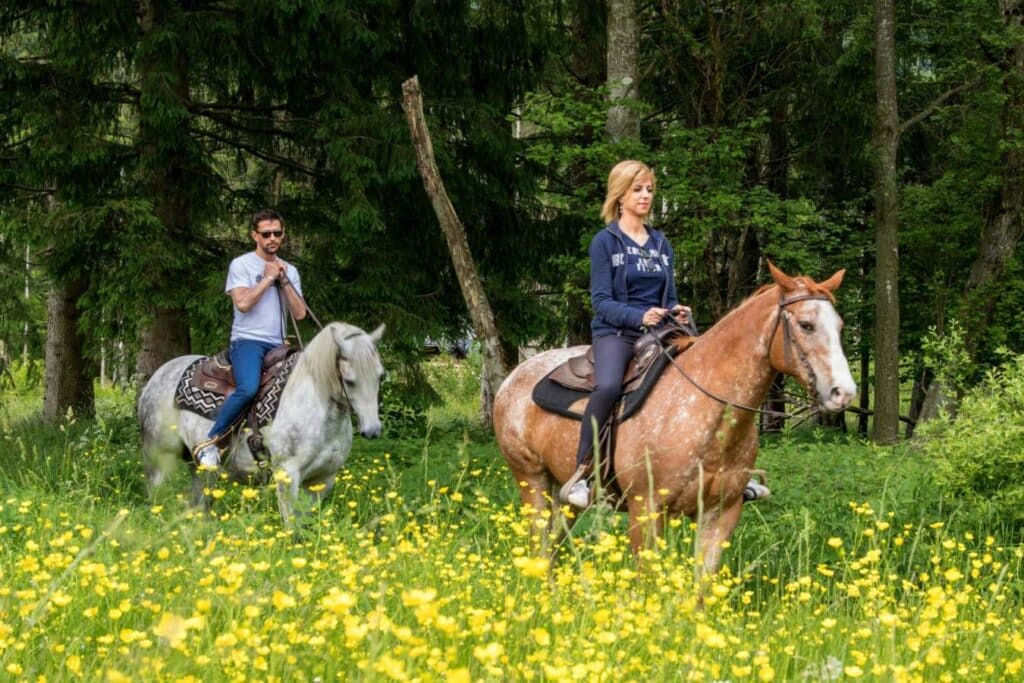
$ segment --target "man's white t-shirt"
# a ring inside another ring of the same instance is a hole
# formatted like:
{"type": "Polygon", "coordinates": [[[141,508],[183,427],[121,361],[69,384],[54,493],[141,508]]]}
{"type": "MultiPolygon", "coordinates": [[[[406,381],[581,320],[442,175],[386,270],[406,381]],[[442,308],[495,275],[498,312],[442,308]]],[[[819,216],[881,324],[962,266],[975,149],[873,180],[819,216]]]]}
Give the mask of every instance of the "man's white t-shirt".
{"type": "MultiPolygon", "coordinates": [[[[231,342],[238,339],[253,340],[279,345],[283,342],[282,333],[281,301],[278,286],[270,286],[248,312],[243,313],[235,306],[231,337],[231,342]]],[[[263,279],[266,261],[252,251],[232,260],[229,268],[225,290],[226,294],[239,287],[251,288],[263,279]]],[[[295,267],[281,260],[285,264],[287,277],[300,295],[302,294],[299,273],[295,267]]]]}

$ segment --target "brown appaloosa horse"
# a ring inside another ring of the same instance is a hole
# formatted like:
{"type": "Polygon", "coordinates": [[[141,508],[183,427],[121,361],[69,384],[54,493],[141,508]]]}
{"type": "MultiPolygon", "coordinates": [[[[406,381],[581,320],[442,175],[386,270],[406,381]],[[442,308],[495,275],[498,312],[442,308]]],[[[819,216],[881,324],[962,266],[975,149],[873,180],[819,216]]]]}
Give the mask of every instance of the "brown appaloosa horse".
{"type": "MultiPolygon", "coordinates": [[[[720,567],[721,543],[728,539],[738,523],[743,502],[742,492],[751,475],[758,448],[756,413],[746,408],[761,406],[777,371],[796,377],[826,411],[845,409],[857,391],[840,341],[843,322],[835,310],[833,291],[840,285],[845,271],[841,270],[820,284],[804,276],[791,277],[769,263],[774,285],[764,286],[700,337],[675,361],[692,380],[670,365],[658,380],[641,411],[618,427],[614,459],[616,476],[629,517],[629,534],[636,553],[651,536],[662,532],[664,515],[686,515],[699,522],[698,536],[705,569],[713,573],[720,567]]],[[[544,410],[531,401],[532,387],[558,364],[585,351],[585,346],[546,351],[525,361],[508,376],[495,397],[493,416],[497,441],[520,488],[522,502],[540,516],[549,506],[558,485],[573,474],[580,423],[544,410]]]]}

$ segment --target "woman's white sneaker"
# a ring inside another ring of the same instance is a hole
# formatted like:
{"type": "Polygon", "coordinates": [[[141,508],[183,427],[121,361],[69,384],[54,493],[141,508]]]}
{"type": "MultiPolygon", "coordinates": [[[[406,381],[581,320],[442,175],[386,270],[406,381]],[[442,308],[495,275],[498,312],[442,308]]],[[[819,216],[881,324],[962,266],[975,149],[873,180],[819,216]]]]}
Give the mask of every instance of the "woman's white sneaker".
{"type": "Polygon", "coordinates": [[[576,508],[583,509],[589,506],[590,500],[590,489],[588,483],[584,478],[575,482],[563,496],[563,501],[576,508]]]}

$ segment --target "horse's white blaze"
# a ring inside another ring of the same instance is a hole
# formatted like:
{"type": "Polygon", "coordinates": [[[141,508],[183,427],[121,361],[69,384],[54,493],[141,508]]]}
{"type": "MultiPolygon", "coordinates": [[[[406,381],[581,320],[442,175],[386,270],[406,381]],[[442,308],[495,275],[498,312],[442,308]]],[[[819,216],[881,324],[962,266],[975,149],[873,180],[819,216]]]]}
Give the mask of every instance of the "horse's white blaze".
{"type": "Polygon", "coordinates": [[[843,351],[840,333],[841,327],[841,319],[830,302],[818,301],[818,324],[821,334],[824,338],[828,355],[826,372],[819,373],[817,390],[821,401],[825,408],[832,411],[838,411],[844,409],[856,394],[856,384],[850,371],[848,361],[843,351]]]}

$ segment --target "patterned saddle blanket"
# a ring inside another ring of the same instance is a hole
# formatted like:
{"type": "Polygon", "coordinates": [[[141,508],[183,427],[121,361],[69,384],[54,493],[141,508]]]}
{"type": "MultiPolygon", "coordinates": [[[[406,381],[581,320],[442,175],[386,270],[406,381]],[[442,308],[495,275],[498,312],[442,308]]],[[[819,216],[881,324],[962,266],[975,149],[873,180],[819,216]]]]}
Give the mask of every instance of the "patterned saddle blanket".
{"type": "MultiPolygon", "coordinates": [[[[181,409],[189,411],[212,420],[216,412],[235,389],[235,384],[226,348],[214,356],[199,358],[185,369],[175,391],[175,404],[181,409]]],[[[268,352],[264,358],[260,387],[248,415],[248,424],[255,434],[273,419],[279,406],[281,394],[300,355],[296,349],[283,345],[268,352]]]]}

